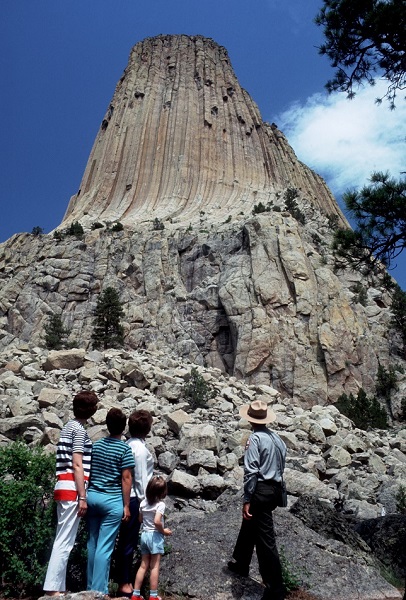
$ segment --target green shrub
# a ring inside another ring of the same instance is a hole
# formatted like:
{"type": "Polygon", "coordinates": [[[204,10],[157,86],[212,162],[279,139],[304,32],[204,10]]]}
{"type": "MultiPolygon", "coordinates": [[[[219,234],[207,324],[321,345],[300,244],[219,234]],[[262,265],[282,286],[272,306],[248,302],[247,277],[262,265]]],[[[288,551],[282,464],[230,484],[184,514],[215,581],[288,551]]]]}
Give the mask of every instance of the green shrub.
{"type": "Polygon", "coordinates": [[[80,238],[84,235],[84,230],[81,224],[77,221],[74,221],[65,231],[66,235],[73,236],[80,238]]]}
{"type": "Polygon", "coordinates": [[[406,357],[406,292],[401,289],[399,285],[395,284],[392,299],[392,318],[391,322],[392,326],[396,328],[399,332],[402,340],[404,357],[406,357]]]}
{"type": "Polygon", "coordinates": [[[303,579],[298,571],[295,570],[285,555],[283,546],[279,551],[280,558],[282,570],[282,576],[284,585],[288,593],[292,591],[297,590],[302,584],[303,579]]]}
{"type": "Polygon", "coordinates": [[[330,229],[336,230],[338,227],[339,220],[339,216],[336,214],[329,214],[327,217],[328,221],[328,225],[330,229]]]}
{"type": "Polygon", "coordinates": [[[157,230],[157,231],[166,229],[164,224],[161,220],[156,217],[153,222],[153,230],[157,230]]]}
{"type": "Polygon", "coordinates": [[[91,226],[91,230],[95,230],[97,229],[104,228],[104,225],[102,223],[98,222],[93,222],[91,226]]]}
{"type": "Polygon", "coordinates": [[[354,300],[359,303],[363,306],[366,306],[367,302],[367,293],[364,286],[359,282],[355,283],[350,289],[355,295],[354,300]]]}
{"type": "Polygon", "coordinates": [[[376,392],[379,396],[386,398],[391,391],[397,389],[397,382],[396,369],[390,366],[388,369],[379,364],[377,373],[376,392]]]}
{"type": "Polygon", "coordinates": [[[55,464],[55,456],[46,454],[41,448],[31,449],[22,442],[15,442],[0,449],[0,554],[1,590],[3,594],[17,597],[37,592],[41,589],[46,569],[46,563],[54,534],[54,508],[53,495],[55,464]]]}
{"type": "Polygon", "coordinates": [[[306,220],[304,214],[300,209],[295,199],[299,196],[298,191],[294,188],[288,188],[285,192],[283,197],[285,202],[286,210],[291,213],[292,217],[296,219],[299,222],[304,225],[306,220]]]}
{"type": "Polygon", "coordinates": [[[65,236],[64,232],[60,230],[55,230],[53,234],[53,238],[58,241],[61,241],[65,236]]]}
{"type": "Polygon", "coordinates": [[[183,395],[193,410],[200,408],[206,407],[208,401],[216,396],[216,391],[207,383],[203,377],[195,367],[192,367],[190,374],[186,376],[186,380],[183,389],[183,395]]]}
{"type": "Polygon", "coordinates": [[[31,232],[32,235],[37,236],[45,234],[43,228],[39,226],[34,226],[31,232]]]}
{"type": "Polygon", "coordinates": [[[269,202],[265,205],[260,201],[258,204],[254,205],[252,212],[253,215],[260,214],[266,212],[271,212],[272,210],[276,210],[273,206],[273,202],[269,202]]]}
{"type": "Polygon", "coordinates": [[[391,395],[393,390],[394,392],[397,388],[397,377],[395,368],[391,366],[387,369],[379,364],[377,373],[376,388],[376,392],[377,396],[384,399],[386,403],[388,410],[393,418],[391,402],[391,395]]]}
{"type": "Polygon", "coordinates": [[[375,397],[368,398],[362,387],[358,392],[357,396],[342,394],[338,399],[335,405],[340,412],[350,418],[359,429],[378,428],[383,429],[388,427],[387,414],[385,410],[379,403],[375,397]]]}
{"type": "Polygon", "coordinates": [[[285,192],[284,193],[283,197],[285,201],[285,203],[289,203],[289,204],[297,198],[299,194],[297,189],[295,188],[287,188],[285,192]]]}
{"type": "Polygon", "coordinates": [[[267,211],[267,209],[263,203],[261,202],[257,203],[259,204],[254,205],[252,213],[255,215],[256,214],[260,214],[267,211]]]}
{"type": "Polygon", "coordinates": [[[402,421],[406,421],[406,398],[403,398],[401,401],[401,411],[400,418],[402,421]]]}
{"type": "Polygon", "coordinates": [[[124,227],[121,222],[115,222],[111,229],[114,232],[119,232],[124,230],[124,227]]]}
{"type": "Polygon", "coordinates": [[[396,511],[400,513],[405,514],[406,512],[406,486],[400,484],[397,491],[395,495],[396,505],[396,511]]]}

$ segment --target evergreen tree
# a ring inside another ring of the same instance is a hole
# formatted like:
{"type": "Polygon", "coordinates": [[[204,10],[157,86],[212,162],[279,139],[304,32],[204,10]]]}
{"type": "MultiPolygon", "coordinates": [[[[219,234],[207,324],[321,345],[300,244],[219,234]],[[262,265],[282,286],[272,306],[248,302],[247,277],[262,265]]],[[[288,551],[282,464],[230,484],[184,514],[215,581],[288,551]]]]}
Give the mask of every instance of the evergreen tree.
{"type": "MultiPolygon", "coordinates": [[[[354,88],[366,82],[374,86],[376,76],[388,80],[388,88],[385,96],[389,102],[390,108],[394,108],[397,91],[405,89],[406,83],[406,60],[405,47],[406,13],[404,0],[324,0],[323,5],[315,20],[316,24],[323,27],[325,42],[319,49],[320,54],[327,56],[336,70],[333,78],[325,85],[328,91],[344,91],[350,99],[355,95],[354,88]]],[[[376,102],[381,102],[383,98],[378,98],[376,102]]]]}
{"type": "Polygon", "coordinates": [[[368,398],[364,390],[360,388],[356,397],[351,394],[349,396],[342,394],[338,399],[335,405],[340,412],[350,418],[358,428],[366,430],[371,427],[383,429],[388,427],[387,414],[385,410],[379,403],[375,397],[368,398]]]}
{"type": "Polygon", "coordinates": [[[391,323],[400,333],[402,339],[403,347],[404,354],[406,359],[406,292],[401,289],[399,285],[395,285],[394,292],[392,298],[392,319],[391,323]]]}
{"type": "Polygon", "coordinates": [[[43,228],[39,226],[34,226],[31,232],[32,235],[37,236],[45,234],[43,228]]]}
{"type": "Polygon", "coordinates": [[[211,387],[205,380],[196,367],[192,367],[189,375],[185,377],[185,383],[183,387],[183,393],[184,397],[187,401],[192,409],[193,410],[200,408],[207,407],[207,402],[211,399],[216,397],[216,390],[211,387]]]}
{"type": "Polygon", "coordinates": [[[387,174],[376,172],[371,177],[371,185],[365,186],[359,191],[346,192],[343,197],[347,208],[353,218],[358,222],[355,230],[345,229],[338,229],[335,233],[333,244],[333,252],[340,261],[340,266],[348,265],[356,269],[360,269],[366,272],[374,272],[381,262],[389,268],[398,255],[406,248],[406,179],[394,180],[387,174]]]}
{"type": "Polygon", "coordinates": [[[44,340],[45,344],[48,349],[54,349],[58,350],[62,348],[66,347],[66,338],[69,334],[70,330],[64,328],[62,321],[61,316],[53,314],[49,318],[44,328],[45,332],[44,340]]]}
{"type": "Polygon", "coordinates": [[[124,342],[123,337],[123,328],[120,322],[121,318],[124,314],[123,308],[119,298],[118,292],[112,287],[108,287],[100,294],[94,314],[94,330],[92,335],[93,343],[96,348],[102,347],[106,349],[110,347],[118,347],[122,346],[124,342]]]}
{"type": "Polygon", "coordinates": [[[76,236],[74,237],[81,238],[84,234],[84,230],[81,224],[77,221],[74,221],[66,230],[66,234],[72,236],[76,236]]]}

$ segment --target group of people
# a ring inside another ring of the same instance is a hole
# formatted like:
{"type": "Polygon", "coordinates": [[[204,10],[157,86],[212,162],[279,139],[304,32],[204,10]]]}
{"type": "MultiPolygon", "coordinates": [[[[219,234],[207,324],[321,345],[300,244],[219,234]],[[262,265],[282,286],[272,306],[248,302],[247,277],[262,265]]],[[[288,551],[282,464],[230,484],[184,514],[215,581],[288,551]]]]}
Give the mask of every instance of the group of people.
{"type": "Polygon", "coordinates": [[[160,557],[164,552],[163,536],[171,534],[171,530],[164,527],[163,519],[165,511],[164,499],[167,492],[166,480],[159,476],[153,476],[153,459],[144,442],[152,426],[152,416],[148,411],[140,410],[131,413],[128,423],[131,438],[125,443],[122,436],[127,424],[127,416],[118,408],[110,408],[105,419],[109,435],[92,444],[84,425],[97,411],[98,397],[93,391],[82,391],[73,398],[73,418],[62,429],[56,455],[56,481],[54,497],[57,502],[57,530],[44,584],[44,592],[50,596],[60,595],[66,591],[66,573],[69,556],[74,544],[81,516],[86,517],[88,529],[87,589],[108,594],[110,564],[117,537],[119,535],[116,558],[119,574],[119,595],[141,600],[140,589],[146,572],[150,567],[150,600],[158,600],[158,581],[160,557]],[[141,521],[143,525],[141,540],[142,561],[133,587],[131,573],[134,551],[137,545],[141,521]]]}
{"type": "MultiPolygon", "coordinates": [[[[62,428],[56,455],[56,482],[54,496],[57,503],[57,529],[43,590],[49,596],[59,595],[66,591],[66,573],[69,556],[74,544],[81,516],[87,518],[88,538],[87,589],[108,594],[110,563],[117,536],[116,561],[119,585],[117,595],[142,600],[141,588],[146,572],[150,569],[150,600],[161,600],[158,595],[158,581],[161,556],[164,552],[164,537],[172,533],[164,524],[166,482],[162,476],[153,476],[153,458],[145,444],[145,439],[151,429],[153,418],[147,410],[133,411],[128,420],[130,439],[125,443],[122,438],[128,419],[118,407],[110,409],[106,417],[108,436],[92,444],[84,425],[96,412],[98,399],[94,392],[82,391],[73,398],[74,418],[62,428]],[[141,522],[142,526],[140,545],[141,563],[132,585],[133,554],[137,546],[141,522]]],[[[263,600],[283,600],[285,596],[281,565],[275,541],[272,513],[276,507],[282,505],[282,484],[286,453],[286,446],[278,435],[265,426],[277,418],[264,401],[256,400],[240,408],[240,416],[250,422],[253,431],[247,442],[244,458],[244,495],[241,527],[235,547],[232,560],[228,562],[228,569],[237,576],[247,577],[254,548],[257,553],[259,568],[265,586],[263,600]]]]}

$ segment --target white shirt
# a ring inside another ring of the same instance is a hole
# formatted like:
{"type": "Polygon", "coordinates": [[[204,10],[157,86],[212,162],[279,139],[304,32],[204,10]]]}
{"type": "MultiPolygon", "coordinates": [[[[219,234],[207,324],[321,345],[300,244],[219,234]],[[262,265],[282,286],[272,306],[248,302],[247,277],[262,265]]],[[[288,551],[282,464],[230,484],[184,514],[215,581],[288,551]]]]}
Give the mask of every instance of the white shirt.
{"type": "Polygon", "coordinates": [[[145,444],[145,440],[138,438],[131,438],[126,442],[130,447],[134,458],[135,464],[133,475],[131,493],[131,497],[137,497],[140,501],[144,499],[145,495],[145,490],[148,482],[152,476],[154,464],[153,457],[145,444]]]}
{"type": "Polygon", "coordinates": [[[151,505],[148,502],[146,498],[140,503],[140,510],[142,514],[143,521],[142,522],[142,531],[155,531],[156,527],[154,522],[155,516],[157,512],[164,516],[165,510],[165,504],[163,501],[159,501],[151,505]]]}

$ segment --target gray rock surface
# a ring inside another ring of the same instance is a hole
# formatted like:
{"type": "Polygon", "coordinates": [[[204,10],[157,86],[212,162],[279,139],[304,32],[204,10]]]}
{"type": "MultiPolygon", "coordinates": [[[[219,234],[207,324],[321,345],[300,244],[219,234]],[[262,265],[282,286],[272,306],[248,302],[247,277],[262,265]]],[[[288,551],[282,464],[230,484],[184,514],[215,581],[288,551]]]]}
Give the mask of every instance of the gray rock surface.
{"type": "MultiPolygon", "coordinates": [[[[164,587],[170,592],[206,600],[214,598],[229,599],[260,600],[263,592],[256,560],[253,561],[249,579],[236,577],[227,570],[226,565],[231,556],[241,520],[241,497],[230,496],[223,499],[223,506],[213,514],[205,514],[186,510],[170,515],[170,525],[174,530],[170,540],[171,552],[162,561],[161,576],[164,587]]],[[[400,593],[386,582],[370,564],[372,558],[360,550],[356,551],[340,542],[326,539],[305,527],[301,521],[284,509],[278,509],[275,513],[275,526],[279,548],[290,563],[294,563],[296,572],[301,578],[304,584],[319,600],[377,600],[402,598],[400,593]]]]}

